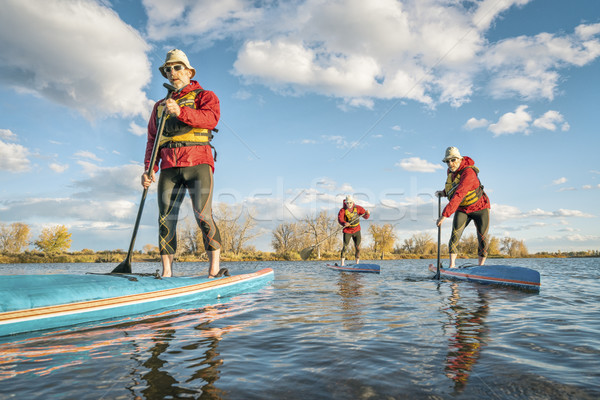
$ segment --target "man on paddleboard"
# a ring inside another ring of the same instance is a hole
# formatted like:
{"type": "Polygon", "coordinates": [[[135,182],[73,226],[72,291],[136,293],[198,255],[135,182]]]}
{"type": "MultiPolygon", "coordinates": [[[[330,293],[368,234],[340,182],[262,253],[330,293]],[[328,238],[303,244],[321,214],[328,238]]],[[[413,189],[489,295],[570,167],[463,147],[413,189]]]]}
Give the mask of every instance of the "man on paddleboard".
{"type": "Polygon", "coordinates": [[[457,246],[465,228],[472,220],[476,225],[478,243],[478,265],[484,265],[489,245],[488,238],[490,201],[478,177],[479,170],[472,159],[466,156],[461,156],[459,150],[455,147],[448,147],[442,161],[448,165],[447,178],[444,190],[435,192],[437,197],[449,197],[449,202],[444,209],[441,216],[436,223],[439,228],[445,219],[454,213],[452,231],[449,243],[450,263],[449,268],[456,268],[455,263],[458,252],[457,246]]]}
{"type": "Polygon", "coordinates": [[[361,230],[359,220],[361,216],[367,220],[370,216],[369,211],[360,206],[355,205],[352,195],[347,195],[343,202],[343,206],[338,213],[338,223],[344,227],[343,232],[343,246],[341,252],[341,266],[344,266],[345,256],[344,256],[346,248],[349,244],[350,238],[354,241],[356,264],[360,263],[359,262],[361,237],[361,230]]]}
{"type": "MultiPolygon", "coordinates": [[[[213,179],[214,165],[213,149],[210,143],[220,117],[220,101],[212,91],[204,90],[193,78],[196,72],[183,51],[174,49],[167,53],[165,62],[158,69],[176,90],[170,98],[158,101],[154,106],[148,125],[147,143],[145,157],[145,166],[148,170],[160,120],[165,109],[163,132],[157,144],[160,148],[157,159],[160,160],[160,173],[157,192],[159,212],[159,245],[164,277],[172,277],[172,265],[177,246],[176,230],[179,210],[187,189],[190,195],[195,217],[203,236],[204,245],[209,261],[209,277],[219,276],[226,272],[219,269],[221,241],[219,230],[213,219],[212,212],[213,179]]],[[[155,179],[155,173],[159,171],[158,162],[150,174],[144,173],[141,178],[142,187],[148,188],[155,179]]]]}

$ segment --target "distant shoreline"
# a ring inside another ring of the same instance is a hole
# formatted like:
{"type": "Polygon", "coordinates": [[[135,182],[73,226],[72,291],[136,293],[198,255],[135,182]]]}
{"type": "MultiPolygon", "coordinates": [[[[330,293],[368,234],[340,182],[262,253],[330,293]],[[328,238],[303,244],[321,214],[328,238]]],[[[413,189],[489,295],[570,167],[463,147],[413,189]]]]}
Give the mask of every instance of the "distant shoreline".
{"type": "MultiPolygon", "coordinates": [[[[14,254],[0,254],[0,264],[41,263],[120,263],[126,258],[127,253],[121,250],[95,252],[88,251],[57,254],[46,254],[39,252],[26,252],[14,254]]],[[[236,254],[232,253],[224,253],[221,257],[221,261],[226,262],[288,261],[301,261],[300,255],[296,252],[282,254],[255,251],[251,253],[236,254]]],[[[533,258],[593,258],[600,257],[600,251],[582,251],[578,252],[543,252],[520,257],[504,255],[497,255],[489,256],[488,260],[496,259],[533,258]]],[[[436,254],[386,254],[383,258],[375,253],[365,252],[361,260],[375,260],[436,259],[436,254]]],[[[132,262],[160,262],[160,256],[156,254],[145,254],[138,252],[134,252],[132,262]]],[[[176,256],[176,262],[207,262],[206,254],[196,255],[185,254],[176,256]]],[[[339,255],[327,253],[318,258],[313,257],[306,261],[326,261],[339,260],[339,255]]],[[[477,259],[476,255],[459,256],[459,259],[477,259]]],[[[442,258],[447,258],[447,254],[443,254],[442,258]]]]}

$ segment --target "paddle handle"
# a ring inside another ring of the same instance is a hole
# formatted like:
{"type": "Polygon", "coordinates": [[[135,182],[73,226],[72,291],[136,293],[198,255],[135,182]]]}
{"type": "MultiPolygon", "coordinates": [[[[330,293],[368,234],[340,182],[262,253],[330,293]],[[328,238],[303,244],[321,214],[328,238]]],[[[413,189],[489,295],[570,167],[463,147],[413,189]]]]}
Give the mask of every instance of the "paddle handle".
{"type": "MultiPolygon", "coordinates": [[[[146,173],[149,177],[155,166],[158,153],[160,149],[159,143],[163,132],[166,119],[165,117],[167,108],[163,106],[163,109],[159,121],[157,132],[153,146],[153,148],[148,168],[146,171],[146,173]]],[[[172,95],[177,89],[173,86],[164,82],[163,86],[168,89],[168,93],[166,99],[169,99],[172,95]]]]}

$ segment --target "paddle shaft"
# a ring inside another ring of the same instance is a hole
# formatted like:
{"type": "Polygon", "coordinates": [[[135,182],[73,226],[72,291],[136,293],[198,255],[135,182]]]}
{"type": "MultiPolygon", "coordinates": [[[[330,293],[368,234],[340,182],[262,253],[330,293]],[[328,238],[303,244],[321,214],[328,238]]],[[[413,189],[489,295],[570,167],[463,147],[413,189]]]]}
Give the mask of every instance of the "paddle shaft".
{"type": "MultiPolygon", "coordinates": [[[[146,198],[148,192],[148,188],[144,188],[140,203],[128,252],[127,256],[125,261],[115,268],[114,272],[131,272],[131,263],[133,250],[146,198]]],[[[159,144],[162,136],[166,119],[166,107],[164,107],[160,116],[158,130],[154,141],[153,148],[148,168],[145,173],[149,178],[155,166],[158,153],[160,148],[159,144]]],[[[172,93],[178,89],[164,82],[163,86],[168,89],[167,99],[171,97],[172,93]]]]}
{"type": "MultiPolygon", "coordinates": [[[[440,262],[441,230],[441,225],[438,226],[437,245],[437,266],[436,275],[432,278],[440,280],[440,262]]],[[[441,215],[441,196],[438,196],[438,222],[441,215]]]]}

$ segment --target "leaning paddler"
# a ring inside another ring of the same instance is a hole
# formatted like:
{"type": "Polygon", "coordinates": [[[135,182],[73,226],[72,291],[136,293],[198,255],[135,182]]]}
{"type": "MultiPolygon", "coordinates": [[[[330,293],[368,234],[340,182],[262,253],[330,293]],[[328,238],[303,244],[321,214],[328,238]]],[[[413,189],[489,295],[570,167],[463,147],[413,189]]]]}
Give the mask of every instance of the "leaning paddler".
{"type": "Polygon", "coordinates": [[[352,195],[347,195],[343,202],[343,207],[339,210],[338,219],[339,224],[343,226],[343,246],[341,252],[341,266],[344,266],[345,258],[345,252],[351,238],[354,241],[356,265],[360,260],[361,229],[359,220],[361,216],[367,220],[370,216],[369,211],[360,206],[355,204],[352,195]]]}
{"type": "MultiPolygon", "coordinates": [[[[203,89],[193,78],[196,71],[190,64],[186,54],[176,48],[167,53],[166,60],[158,69],[176,90],[170,98],[158,101],[154,106],[148,125],[147,143],[145,157],[145,168],[148,169],[160,119],[165,109],[165,120],[158,156],[161,172],[159,176],[157,192],[159,213],[159,248],[163,269],[163,276],[168,277],[172,276],[172,265],[177,246],[176,228],[180,206],[187,190],[190,196],[195,217],[203,236],[203,243],[209,259],[208,277],[214,277],[226,272],[219,269],[220,257],[220,232],[213,219],[212,208],[214,160],[212,147],[210,142],[220,117],[220,105],[218,97],[211,91],[203,89]]],[[[141,178],[143,187],[148,188],[155,179],[155,174],[159,168],[157,164],[149,177],[145,172],[141,178]]]]}
{"type": "Polygon", "coordinates": [[[438,197],[447,196],[449,200],[436,224],[439,228],[445,219],[454,213],[452,231],[449,243],[450,263],[449,268],[456,268],[455,264],[458,253],[458,243],[466,226],[473,220],[476,227],[478,243],[478,265],[484,265],[487,256],[490,202],[478,177],[479,171],[472,159],[466,156],[461,156],[459,150],[455,147],[448,147],[442,161],[448,165],[447,178],[444,190],[435,192],[438,197]]]}

